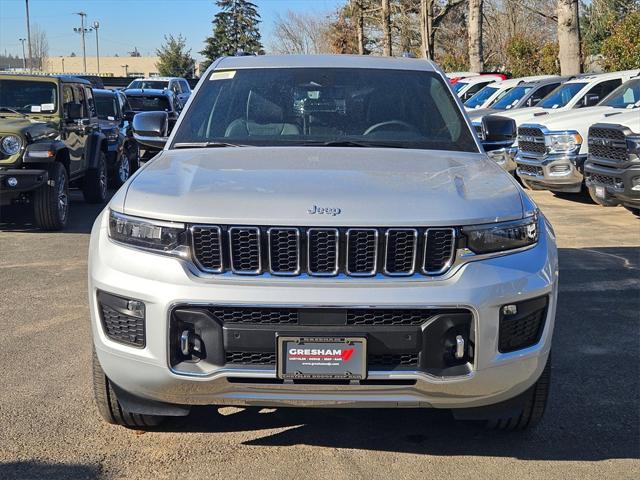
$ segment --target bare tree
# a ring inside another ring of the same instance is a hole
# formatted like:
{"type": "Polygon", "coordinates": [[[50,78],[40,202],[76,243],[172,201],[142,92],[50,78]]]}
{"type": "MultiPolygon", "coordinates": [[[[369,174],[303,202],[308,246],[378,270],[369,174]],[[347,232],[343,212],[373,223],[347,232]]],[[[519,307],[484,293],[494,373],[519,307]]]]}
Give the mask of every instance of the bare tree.
{"type": "Polygon", "coordinates": [[[574,75],[581,72],[581,51],[579,25],[578,0],[558,0],[557,9],[559,56],[561,71],[561,75],[574,75]]]}
{"type": "Polygon", "coordinates": [[[298,13],[288,10],[284,17],[277,15],[274,24],[273,39],[271,43],[271,50],[276,53],[287,54],[312,54],[327,53],[331,52],[331,45],[328,33],[329,29],[329,23],[327,19],[302,13],[298,13]]]}
{"type": "Polygon", "coordinates": [[[32,59],[33,67],[38,70],[42,70],[46,59],[48,57],[49,49],[47,34],[39,25],[33,24],[31,28],[32,59]]]}
{"type": "Polygon", "coordinates": [[[361,56],[365,54],[365,36],[364,32],[365,18],[365,14],[363,2],[362,0],[351,0],[350,3],[351,9],[351,13],[355,18],[357,37],[358,52],[361,56]]]}
{"type": "Polygon", "coordinates": [[[421,44],[423,57],[431,59],[434,59],[436,30],[442,21],[453,8],[468,0],[448,0],[442,6],[434,0],[421,0],[420,9],[420,14],[421,44]]]}
{"type": "Polygon", "coordinates": [[[469,0],[468,28],[469,44],[469,63],[471,71],[482,72],[484,69],[483,44],[482,16],[483,6],[483,0],[469,0]]]}
{"type": "Polygon", "coordinates": [[[383,45],[383,54],[386,56],[392,56],[392,46],[391,23],[391,15],[390,0],[382,0],[382,8],[381,13],[382,17],[383,45]]]}

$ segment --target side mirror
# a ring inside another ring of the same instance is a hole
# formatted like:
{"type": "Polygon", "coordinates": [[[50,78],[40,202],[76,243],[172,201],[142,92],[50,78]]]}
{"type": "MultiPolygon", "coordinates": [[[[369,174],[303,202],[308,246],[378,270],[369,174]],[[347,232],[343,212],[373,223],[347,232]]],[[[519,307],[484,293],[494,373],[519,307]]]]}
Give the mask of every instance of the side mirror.
{"type": "Polygon", "coordinates": [[[133,118],[132,124],[134,137],[136,141],[146,146],[162,149],[166,143],[168,135],[168,117],[167,112],[159,111],[153,111],[151,112],[141,112],[136,114],[133,118]]]}
{"type": "Polygon", "coordinates": [[[66,103],[65,106],[67,120],[71,122],[82,118],[82,105],[78,103],[66,103]]]}
{"type": "Polygon", "coordinates": [[[490,151],[511,146],[515,140],[517,135],[517,130],[515,120],[509,118],[496,115],[488,115],[483,117],[482,122],[482,142],[485,151],[490,151]]]}
{"type": "Polygon", "coordinates": [[[600,99],[600,96],[596,94],[586,94],[583,101],[583,106],[587,107],[592,106],[594,106],[599,103],[600,99]]]}
{"type": "Polygon", "coordinates": [[[128,121],[131,122],[132,122],[134,117],[136,114],[137,113],[131,110],[128,110],[123,112],[123,118],[128,121]]]}

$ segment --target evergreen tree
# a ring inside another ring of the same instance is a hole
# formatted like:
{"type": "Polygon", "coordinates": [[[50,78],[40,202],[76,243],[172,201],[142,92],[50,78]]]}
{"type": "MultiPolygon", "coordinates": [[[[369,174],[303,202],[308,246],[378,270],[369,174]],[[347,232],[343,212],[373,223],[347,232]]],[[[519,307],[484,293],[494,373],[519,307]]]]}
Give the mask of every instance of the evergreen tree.
{"type": "Polygon", "coordinates": [[[216,4],[222,10],[215,15],[213,22],[213,35],[205,40],[205,49],[200,52],[206,59],[203,63],[203,67],[206,67],[218,57],[235,55],[239,51],[250,54],[260,53],[262,49],[261,38],[258,26],[260,19],[256,5],[247,0],[217,0],[216,4]]]}
{"type": "Polygon", "coordinates": [[[191,56],[191,50],[186,50],[186,39],[180,34],[177,38],[170,35],[165,36],[165,43],[155,51],[160,60],[156,64],[159,74],[163,76],[172,76],[188,78],[192,78],[193,76],[195,61],[191,56]]]}

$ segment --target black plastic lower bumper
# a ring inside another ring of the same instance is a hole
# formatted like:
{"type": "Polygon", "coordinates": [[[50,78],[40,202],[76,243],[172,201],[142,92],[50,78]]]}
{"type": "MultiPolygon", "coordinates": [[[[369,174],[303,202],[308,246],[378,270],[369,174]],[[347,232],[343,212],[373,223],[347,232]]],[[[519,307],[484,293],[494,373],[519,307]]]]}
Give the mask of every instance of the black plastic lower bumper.
{"type": "Polygon", "coordinates": [[[614,168],[594,163],[588,161],[585,166],[585,179],[587,186],[601,186],[605,188],[607,195],[615,198],[625,205],[637,208],[640,207],[640,190],[632,190],[640,184],[640,165],[635,165],[629,168],[614,168]]]}
{"type": "Polygon", "coordinates": [[[36,189],[48,181],[48,171],[46,170],[18,169],[9,169],[5,170],[0,170],[0,193],[21,192],[30,191],[36,189]]]}

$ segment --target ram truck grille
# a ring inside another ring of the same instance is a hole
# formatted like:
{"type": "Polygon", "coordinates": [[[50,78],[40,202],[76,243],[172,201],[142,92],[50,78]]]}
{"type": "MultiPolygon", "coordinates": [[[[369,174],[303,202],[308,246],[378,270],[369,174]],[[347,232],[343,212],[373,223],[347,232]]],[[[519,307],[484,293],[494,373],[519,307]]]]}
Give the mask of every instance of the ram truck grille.
{"type": "Polygon", "coordinates": [[[353,277],[372,277],[378,274],[390,276],[411,276],[417,272],[428,276],[440,275],[446,272],[453,262],[455,254],[457,237],[455,228],[325,228],[218,226],[195,225],[190,228],[192,250],[195,264],[204,272],[213,273],[229,272],[242,275],[259,275],[267,273],[272,275],[291,276],[303,274],[320,277],[343,274],[353,277]]]}
{"type": "Polygon", "coordinates": [[[590,155],[595,159],[603,159],[621,163],[628,161],[628,156],[625,133],[619,128],[590,127],[589,131],[588,142],[590,155]]]}
{"type": "Polygon", "coordinates": [[[518,147],[521,152],[528,153],[532,153],[538,155],[544,155],[546,152],[546,148],[544,135],[541,129],[528,127],[520,127],[518,130],[518,147]]]}

